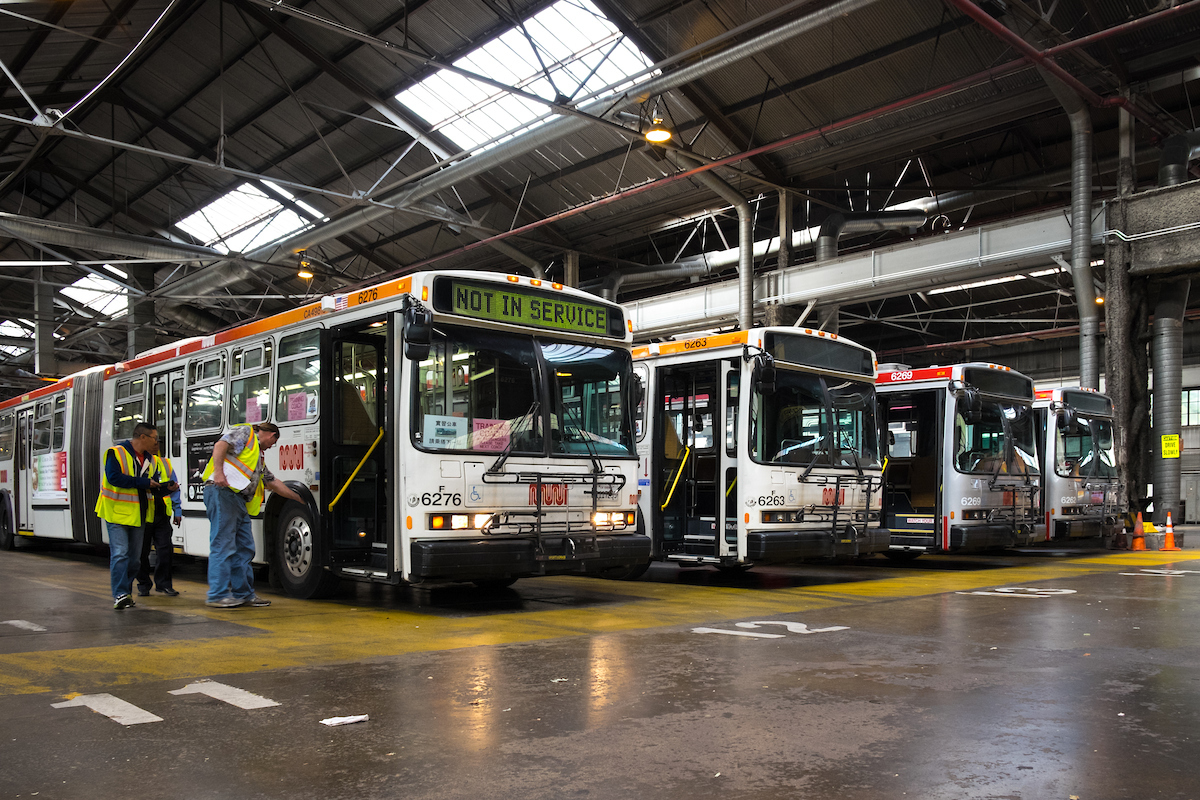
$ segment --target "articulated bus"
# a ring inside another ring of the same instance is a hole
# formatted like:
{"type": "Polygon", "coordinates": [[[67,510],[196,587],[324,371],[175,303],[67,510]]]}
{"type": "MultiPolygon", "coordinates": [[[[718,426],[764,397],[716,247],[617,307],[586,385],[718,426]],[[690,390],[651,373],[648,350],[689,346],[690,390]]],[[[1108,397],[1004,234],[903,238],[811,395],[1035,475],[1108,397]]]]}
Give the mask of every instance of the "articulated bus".
{"type": "Polygon", "coordinates": [[[882,429],[885,433],[888,459],[884,471],[884,520],[891,533],[890,557],[901,560],[916,557],[925,552],[976,552],[1030,544],[1035,540],[1038,527],[1039,473],[1033,408],[1034,390],[1031,379],[1007,367],[985,363],[969,363],[913,370],[903,365],[881,365],[877,383],[882,429]]]}
{"type": "Polygon", "coordinates": [[[1112,541],[1121,529],[1118,506],[1121,495],[1116,456],[1112,400],[1092,388],[1056,388],[1037,391],[1034,404],[1042,479],[1041,506],[1043,510],[1046,542],[1090,538],[1112,541]]]}
{"type": "Polygon", "coordinates": [[[874,386],[875,364],[873,351],[834,335],[802,329],[770,327],[635,347],[635,370],[645,388],[637,428],[641,491],[639,525],[651,535],[653,559],[736,569],[800,559],[868,555],[888,549],[888,532],[880,528],[881,476],[874,386]]]}
{"type": "Polygon", "coordinates": [[[637,460],[634,441],[631,327],[620,307],[559,284],[516,276],[449,271],[420,273],[349,294],[324,297],[318,302],[228,331],[155,349],[126,362],[82,372],[0,406],[0,545],[11,547],[14,534],[102,544],[107,536],[94,512],[105,448],[129,437],[137,421],[159,425],[162,452],[172,458],[182,486],[184,523],[172,539],[177,552],[207,557],[209,540],[200,475],[218,438],[233,425],[271,421],[282,429],[278,446],[267,452],[268,467],[306,499],[302,505],[272,495],[253,525],[258,563],[269,564],[272,584],[299,598],[329,595],[341,577],[385,583],[467,581],[503,587],[522,577],[553,573],[597,574],[643,563],[650,557],[650,539],[636,532],[637,460]]]}

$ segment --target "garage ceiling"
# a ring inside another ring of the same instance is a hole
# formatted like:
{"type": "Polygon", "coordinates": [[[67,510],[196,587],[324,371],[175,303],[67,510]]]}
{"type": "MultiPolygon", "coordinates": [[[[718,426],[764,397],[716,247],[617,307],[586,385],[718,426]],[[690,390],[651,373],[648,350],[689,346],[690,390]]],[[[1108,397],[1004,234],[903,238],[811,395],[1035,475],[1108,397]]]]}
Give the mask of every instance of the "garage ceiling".
{"type": "MultiPolygon", "coordinates": [[[[842,237],[841,253],[897,244],[1069,207],[1071,136],[1066,115],[1031,61],[968,12],[999,18],[1087,90],[1092,101],[1094,199],[1115,196],[1120,98],[1135,115],[1138,186],[1153,186],[1162,138],[1194,128],[1200,70],[1200,2],[1073,0],[971,4],[963,0],[813,0],[411,0],[407,3],[249,0],[0,0],[0,393],[11,395],[38,384],[31,344],[39,282],[54,296],[40,311],[55,327],[58,373],[126,357],[131,323],[142,347],[224,327],[320,296],[425,267],[544,272],[560,280],[570,253],[578,253],[582,281],[597,289],[617,273],[642,277],[625,285],[618,299],[633,300],[735,275],[736,265],[693,277],[667,267],[737,246],[737,216],[696,171],[717,175],[752,204],[756,241],[778,237],[781,197],[790,198],[794,230],[817,226],[829,213],[873,212],[934,197],[924,226],[842,237]],[[648,146],[640,131],[655,116],[674,127],[673,147],[648,146]],[[300,248],[316,274],[310,281],[296,276],[300,248]]],[[[1049,259],[1024,280],[893,296],[814,312],[887,357],[934,358],[949,344],[1037,337],[1070,339],[1077,321],[1070,275],[1049,259]]],[[[780,266],[771,254],[755,260],[757,274],[780,266]]],[[[799,247],[789,263],[812,261],[812,248],[799,247]]]]}

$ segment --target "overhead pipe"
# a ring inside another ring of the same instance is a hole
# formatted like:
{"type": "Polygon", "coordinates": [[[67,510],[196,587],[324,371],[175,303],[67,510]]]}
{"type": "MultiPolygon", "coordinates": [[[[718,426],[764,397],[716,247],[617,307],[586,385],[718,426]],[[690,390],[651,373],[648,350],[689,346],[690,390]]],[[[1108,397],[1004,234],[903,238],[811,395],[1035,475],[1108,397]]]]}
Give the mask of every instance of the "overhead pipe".
{"type": "MultiPolygon", "coordinates": [[[[409,205],[463,181],[504,166],[538,148],[554,144],[595,124],[586,117],[607,117],[637,105],[649,98],[695,80],[871,5],[878,0],[840,0],[834,3],[718,53],[644,81],[630,88],[619,98],[606,97],[579,108],[583,115],[556,117],[523,134],[449,166],[410,185],[403,185],[385,192],[375,199],[384,206],[370,205],[353,208],[328,221],[247,254],[251,260],[279,262],[305,250],[379,220],[395,212],[390,206],[409,205]]],[[[221,264],[161,288],[164,293],[187,294],[206,294],[248,276],[249,270],[230,269],[221,264]]],[[[491,237],[480,244],[489,245],[498,238],[491,237]]]]}
{"type": "MultiPolygon", "coordinates": [[[[737,213],[739,226],[738,253],[739,304],[738,321],[740,330],[749,330],[753,325],[754,298],[753,293],[753,213],[748,202],[743,195],[722,179],[714,171],[698,172],[696,178],[705,186],[731,205],[737,213]]],[[[697,165],[704,162],[683,152],[675,151],[681,159],[697,165]]]]}
{"type": "Polygon", "coordinates": [[[0,225],[19,236],[41,243],[138,258],[176,262],[187,261],[222,260],[228,258],[228,254],[206,247],[170,241],[161,238],[123,234],[72,224],[0,212],[0,225]]]}
{"type": "Polygon", "coordinates": [[[1039,50],[1040,42],[1033,43],[1016,31],[1017,21],[1008,15],[1002,20],[995,19],[967,0],[950,1],[1000,38],[1012,44],[1030,56],[1044,81],[1067,114],[1072,135],[1071,180],[1071,271],[1080,325],[1079,352],[1080,380],[1084,388],[1098,389],[1100,366],[1100,313],[1095,301],[1094,280],[1091,267],[1092,157],[1093,126],[1086,97],[1101,105],[1105,102],[1039,50]]]}
{"type": "Polygon", "coordinates": [[[815,260],[819,263],[836,257],[838,253],[838,241],[841,236],[871,232],[920,228],[928,220],[924,211],[898,211],[882,210],[870,212],[834,212],[826,216],[820,227],[815,246],[815,260]]]}
{"type": "MultiPolygon", "coordinates": [[[[1165,437],[1181,435],[1183,322],[1190,290],[1190,279],[1180,279],[1160,282],[1152,326],[1151,359],[1153,374],[1153,445],[1155,453],[1153,476],[1156,521],[1163,522],[1169,511],[1176,520],[1181,520],[1179,509],[1181,475],[1179,458],[1164,458],[1161,449],[1165,437]]],[[[1200,140],[1200,132],[1192,131],[1170,137],[1164,143],[1158,171],[1159,187],[1177,185],[1186,182],[1188,162],[1200,140]]]]}

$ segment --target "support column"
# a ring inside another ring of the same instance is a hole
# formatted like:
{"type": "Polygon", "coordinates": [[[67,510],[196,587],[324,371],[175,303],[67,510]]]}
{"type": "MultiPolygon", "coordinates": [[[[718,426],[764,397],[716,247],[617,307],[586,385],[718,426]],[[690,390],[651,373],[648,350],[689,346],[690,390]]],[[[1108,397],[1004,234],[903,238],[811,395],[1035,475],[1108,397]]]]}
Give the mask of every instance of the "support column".
{"type": "MultiPolygon", "coordinates": [[[[769,296],[777,296],[781,290],[780,277],[791,264],[792,254],[792,234],[794,219],[794,209],[792,197],[786,190],[779,190],[779,247],[777,255],[777,270],[771,277],[769,296]]],[[[770,300],[766,307],[766,325],[771,326],[789,325],[787,309],[779,300],[770,300]]],[[[790,316],[794,322],[796,316],[794,311],[790,316]]]]}
{"type": "Polygon", "coordinates": [[[564,263],[564,284],[577,289],[579,285],[579,272],[580,264],[578,251],[569,250],[565,252],[564,263]]]}
{"type": "MultiPolygon", "coordinates": [[[[129,296],[127,318],[127,339],[126,358],[130,359],[141,353],[154,347],[156,343],[156,335],[153,329],[155,318],[154,302],[129,296]]],[[[154,267],[146,265],[130,265],[127,269],[128,277],[132,285],[147,291],[154,289],[154,267]]]]}
{"type": "Polygon", "coordinates": [[[55,326],[54,302],[55,286],[39,282],[36,286],[35,295],[35,304],[34,371],[40,376],[58,376],[58,365],[54,347],[54,339],[53,334],[55,326]]]}

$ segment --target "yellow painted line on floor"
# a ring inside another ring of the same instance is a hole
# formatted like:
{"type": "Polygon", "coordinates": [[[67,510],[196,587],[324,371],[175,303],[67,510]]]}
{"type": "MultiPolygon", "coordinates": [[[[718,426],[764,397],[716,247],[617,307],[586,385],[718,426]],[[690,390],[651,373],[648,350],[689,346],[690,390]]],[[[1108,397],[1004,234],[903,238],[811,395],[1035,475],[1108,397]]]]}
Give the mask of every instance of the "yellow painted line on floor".
{"type": "MultiPolygon", "coordinates": [[[[201,604],[205,586],[196,582],[180,584],[188,599],[147,598],[145,605],[164,612],[203,616],[242,626],[243,635],[140,644],[16,653],[0,656],[0,695],[80,691],[152,681],[188,680],[200,677],[352,662],[414,653],[719,622],[747,618],[768,619],[778,615],[814,612],[860,603],[1082,577],[1131,567],[1152,568],[1193,560],[1180,554],[1152,552],[1123,553],[993,569],[945,572],[925,570],[900,576],[838,584],[776,589],[714,587],[645,582],[625,583],[586,578],[540,578],[532,580],[562,582],[562,586],[629,598],[627,603],[451,618],[415,611],[347,607],[343,605],[276,597],[268,609],[209,610],[201,604]]],[[[102,580],[80,582],[78,573],[72,574],[69,590],[107,597],[106,573],[96,573],[102,580]]],[[[38,582],[56,583],[44,576],[38,582]]]]}

